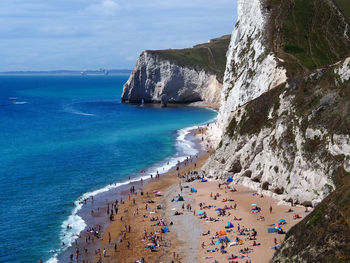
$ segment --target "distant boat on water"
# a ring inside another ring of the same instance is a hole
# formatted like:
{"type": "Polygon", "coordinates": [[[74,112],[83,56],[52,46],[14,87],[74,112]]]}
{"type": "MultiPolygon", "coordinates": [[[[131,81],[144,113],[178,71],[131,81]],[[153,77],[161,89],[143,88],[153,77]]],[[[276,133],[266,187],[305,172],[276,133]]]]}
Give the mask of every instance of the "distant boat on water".
{"type": "Polygon", "coordinates": [[[11,100],[11,103],[16,104],[25,104],[28,102],[24,101],[17,101],[18,97],[9,97],[9,100],[11,100]]]}
{"type": "Polygon", "coordinates": [[[100,69],[98,70],[86,70],[81,72],[81,75],[85,76],[86,75],[109,75],[109,71],[104,69],[100,69]]]}

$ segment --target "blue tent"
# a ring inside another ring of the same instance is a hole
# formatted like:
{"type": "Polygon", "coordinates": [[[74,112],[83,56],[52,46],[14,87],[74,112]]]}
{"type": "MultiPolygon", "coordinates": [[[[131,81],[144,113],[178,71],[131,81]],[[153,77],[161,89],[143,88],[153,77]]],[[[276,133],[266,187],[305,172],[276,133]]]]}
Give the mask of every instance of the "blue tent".
{"type": "Polygon", "coordinates": [[[233,182],[233,178],[228,178],[227,182],[229,183],[233,182]]]}
{"type": "Polygon", "coordinates": [[[202,179],[201,182],[207,182],[207,180],[206,179],[202,179]]]}
{"type": "Polygon", "coordinates": [[[199,212],[196,214],[201,215],[205,214],[203,213],[205,212],[199,212]]]}
{"type": "Polygon", "coordinates": [[[228,228],[233,228],[235,226],[230,222],[228,222],[228,228]]]}
{"type": "Polygon", "coordinates": [[[282,225],[287,224],[286,220],[284,219],[280,219],[278,222],[279,225],[282,225]]]}
{"type": "Polygon", "coordinates": [[[217,208],[216,211],[222,211],[225,210],[221,208],[217,208]]]}
{"type": "Polygon", "coordinates": [[[166,226],[163,230],[164,234],[165,233],[169,232],[168,226],[167,228],[166,226]]]}
{"type": "Polygon", "coordinates": [[[230,239],[226,236],[222,237],[221,238],[220,236],[219,241],[223,241],[230,242],[230,239]]]}
{"type": "Polygon", "coordinates": [[[198,191],[194,188],[191,188],[191,192],[195,193],[196,192],[198,191]]]}

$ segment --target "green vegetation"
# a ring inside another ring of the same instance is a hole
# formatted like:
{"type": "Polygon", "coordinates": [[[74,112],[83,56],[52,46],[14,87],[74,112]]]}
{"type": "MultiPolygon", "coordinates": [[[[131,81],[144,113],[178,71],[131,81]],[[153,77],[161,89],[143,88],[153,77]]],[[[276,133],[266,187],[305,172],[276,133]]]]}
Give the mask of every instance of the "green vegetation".
{"type": "Polygon", "coordinates": [[[333,192],[320,204],[302,221],[290,229],[286,236],[286,240],[271,262],[281,262],[281,259],[285,258],[287,263],[289,258],[290,259],[297,255],[299,262],[350,262],[350,250],[347,248],[350,243],[350,177],[344,177],[342,183],[342,185],[333,192]]]}
{"type": "Polygon", "coordinates": [[[203,69],[211,73],[216,74],[219,81],[222,82],[226,65],[226,54],[230,41],[230,35],[226,35],[219,38],[213,39],[208,43],[197,45],[192,48],[182,49],[176,49],[160,50],[148,51],[148,52],[159,55],[161,57],[169,60],[181,66],[185,66],[199,70],[203,69]]]}
{"type": "Polygon", "coordinates": [[[229,124],[226,131],[226,133],[231,139],[234,136],[236,127],[237,127],[237,122],[235,118],[233,118],[229,124]]]}
{"type": "Polygon", "coordinates": [[[337,5],[347,19],[349,22],[350,20],[350,5],[349,0],[334,0],[337,5]]]}
{"type": "Polygon", "coordinates": [[[238,126],[234,118],[230,123],[226,132],[231,137],[235,134],[234,130],[237,130],[238,134],[242,135],[246,134],[250,135],[259,133],[260,130],[265,126],[269,125],[270,121],[268,117],[269,113],[272,108],[276,108],[275,104],[276,104],[279,99],[280,94],[284,91],[285,85],[283,84],[265,93],[256,99],[248,103],[245,108],[245,111],[238,126]]]}
{"type": "MultiPolygon", "coordinates": [[[[339,16],[336,10],[332,9],[328,0],[267,0],[267,5],[272,8],[272,18],[270,22],[270,43],[275,52],[285,61],[290,74],[296,76],[297,74],[306,70],[311,70],[335,63],[350,54],[350,40],[343,36],[346,27],[343,17],[339,16]]],[[[338,5],[346,16],[350,17],[350,6],[348,0],[336,0],[338,5]]]]}
{"type": "Polygon", "coordinates": [[[296,110],[296,114],[302,119],[302,130],[305,131],[308,127],[315,128],[320,128],[327,129],[331,135],[336,134],[348,134],[350,125],[350,83],[347,82],[336,85],[335,81],[337,77],[334,73],[334,67],[329,67],[329,68],[318,73],[318,78],[314,79],[310,77],[306,77],[302,80],[298,80],[297,84],[294,84],[295,88],[288,91],[295,97],[293,104],[296,110]]]}

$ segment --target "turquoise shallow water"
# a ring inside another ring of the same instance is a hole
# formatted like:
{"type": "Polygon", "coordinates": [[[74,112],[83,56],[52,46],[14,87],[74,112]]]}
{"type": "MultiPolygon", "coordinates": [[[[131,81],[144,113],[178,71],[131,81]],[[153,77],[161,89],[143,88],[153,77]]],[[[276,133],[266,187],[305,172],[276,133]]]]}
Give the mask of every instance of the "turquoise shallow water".
{"type": "Polygon", "coordinates": [[[178,135],[176,131],[185,127],[202,124],[214,118],[216,113],[210,110],[188,107],[175,107],[163,108],[121,104],[120,99],[122,86],[129,76],[0,76],[0,216],[1,220],[0,237],[0,262],[37,262],[41,258],[46,261],[51,257],[50,250],[59,248],[61,241],[60,237],[62,224],[72,212],[71,203],[85,193],[99,189],[112,182],[122,182],[129,176],[137,176],[137,172],[166,160],[180,150],[175,144],[178,135]]]}

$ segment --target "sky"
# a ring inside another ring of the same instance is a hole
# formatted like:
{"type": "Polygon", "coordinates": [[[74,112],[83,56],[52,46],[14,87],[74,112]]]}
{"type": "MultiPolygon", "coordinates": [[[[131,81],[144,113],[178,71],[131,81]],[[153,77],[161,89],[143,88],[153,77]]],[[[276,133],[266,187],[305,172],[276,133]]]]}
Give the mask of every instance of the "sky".
{"type": "Polygon", "coordinates": [[[183,48],[206,42],[210,39],[231,33],[237,19],[236,0],[0,0],[0,71],[33,70],[47,70],[66,69],[71,70],[104,68],[123,69],[132,69],[136,62],[138,56],[142,50],[151,49],[183,48]]]}

